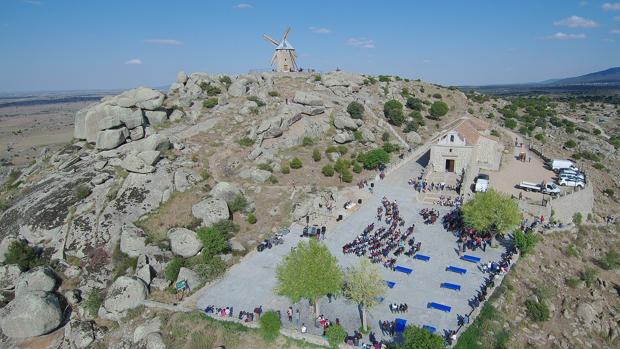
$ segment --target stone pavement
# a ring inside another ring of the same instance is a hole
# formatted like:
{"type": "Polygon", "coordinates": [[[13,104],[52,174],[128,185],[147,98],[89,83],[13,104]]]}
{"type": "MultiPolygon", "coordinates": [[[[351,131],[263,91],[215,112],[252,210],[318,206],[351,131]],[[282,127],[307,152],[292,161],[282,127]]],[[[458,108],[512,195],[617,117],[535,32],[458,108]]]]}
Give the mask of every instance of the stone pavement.
{"type": "MultiPolygon", "coordinates": [[[[425,262],[402,256],[397,259],[397,264],[413,269],[409,275],[380,267],[385,280],[396,282],[396,286],[388,290],[383,302],[368,312],[368,322],[380,339],[379,321],[400,318],[407,320],[407,324],[430,325],[437,328],[438,334],[443,334],[444,330],[457,329],[457,314],[466,314],[472,310],[467,301],[474,297],[485,277],[476,264],[460,260],[456,251],[456,239],[439,224],[425,225],[419,213],[420,209],[431,206],[421,204],[416,201],[414,192],[407,183],[408,178],[418,177],[422,169],[415,161],[408,161],[388,175],[384,180],[376,183],[374,195],[327,233],[325,243],[345,270],[360,258],[352,254],[343,255],[342,246],[356,237],[369,224],[376,221],[376,209],[384,196],[399,203],[401,216],[406,220],[405,228],[415,222],[416,227],[414,233],[417,242],[422,242],[421,253],[431,257],[430,261],[425,262]],[[402,314],[392,314],[387,306],[392,302],[409,304],[409,312],[402,314]],[[450,313],[426,308],[429,302],[437,302],[453,307],[450,313]],[[467,274],[462,275],[444,271],[449,264],[467,269],[467,274]],[[442,281],[461,285],[461,291],[439,288],[442,281]]],[[[264,310],[281,310],[284,327],[295,327],[298,325],[288,322],[285,315],[290,303],[286,298],[274,295],[273,290],[276,284],[275,269],[282,259],[301,239],[302,226],[294,225],[290,234],[285,237],[285,243],[261,253],[251,252],[239,263],[229,269],[223,278],[204,288],[198,296],[197,307],[203,310],[207,305],[224,306],[233,306],[236,315],[241,310],[251,311],[258,305],[263,305],[264,310]]],[[[340,296],[330,301],[325,298],[319,301],[321,313],[333,322],[337,317],[345,329],[351,333],[360,327],[360,318],[357,305],[340,296]]],[[[301,310],[302,317],[301,323],[305,323],[310,333],[320,334],[321,330],[315,327],[310,305],[304,300],[292,306],[301,310]]],[[[504,248],[487,248],[486,252],[479,251],[467,253],[480,257],[483,262],[499,260],[504,248]]],[[[441,214],[448,212],[450,208],[438,208],[441,214]]],[[[376,222],[375,229],[382,225],[376,222]]]]}

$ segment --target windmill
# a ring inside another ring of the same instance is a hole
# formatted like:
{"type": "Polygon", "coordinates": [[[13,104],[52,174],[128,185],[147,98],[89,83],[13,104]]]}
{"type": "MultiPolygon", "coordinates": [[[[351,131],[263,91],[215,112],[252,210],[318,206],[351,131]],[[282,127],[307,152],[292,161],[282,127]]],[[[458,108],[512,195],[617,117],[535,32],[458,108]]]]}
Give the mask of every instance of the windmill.
{"type": "Polygon", "coordinates": [[[282,40],[279,42],[267,35],[263,35],[264,39],[276,46],[275,51],[273,55],[271,60],[271,64],[275,67],[275,71],[280,72],[293,72],[298,70],[296,62],[296,55],[294,47],[286,40],[290,32],[291,28],[289,27],[284,33],[282,40]]]}

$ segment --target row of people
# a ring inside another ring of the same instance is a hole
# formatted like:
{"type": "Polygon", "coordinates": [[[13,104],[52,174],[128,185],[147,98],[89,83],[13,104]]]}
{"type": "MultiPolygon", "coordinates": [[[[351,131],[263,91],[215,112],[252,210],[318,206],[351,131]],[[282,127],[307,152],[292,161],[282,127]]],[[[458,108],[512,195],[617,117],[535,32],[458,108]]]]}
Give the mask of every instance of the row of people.
{"type": "Polygon", "coordinates": [[[391,303],[390,305],[389,303],[389,308],[392,313],[403,313],[408,311],[408,305],[405,303],[395,304],[397,303],[391,303]]]}

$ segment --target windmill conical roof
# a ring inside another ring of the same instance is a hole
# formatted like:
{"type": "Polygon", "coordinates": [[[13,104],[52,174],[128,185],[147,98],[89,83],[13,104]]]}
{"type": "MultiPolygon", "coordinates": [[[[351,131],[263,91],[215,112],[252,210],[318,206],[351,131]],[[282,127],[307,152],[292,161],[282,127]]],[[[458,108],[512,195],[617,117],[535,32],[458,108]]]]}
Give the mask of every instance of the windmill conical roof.
{"type": "Polygon", "coordinates": [[[276,50],[294,50],[294,47],[285,39],[280,42],[280,43],[276,48],[276,50]]]}

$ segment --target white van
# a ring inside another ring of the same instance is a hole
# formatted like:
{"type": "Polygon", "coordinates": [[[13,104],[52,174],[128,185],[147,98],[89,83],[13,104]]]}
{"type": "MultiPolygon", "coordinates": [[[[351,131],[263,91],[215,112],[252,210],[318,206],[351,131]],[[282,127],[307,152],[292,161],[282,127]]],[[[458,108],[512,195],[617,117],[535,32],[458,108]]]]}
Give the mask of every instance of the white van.
{"type": "Polygon", "coordinates": [[[553,171],[557,171],[563,169],[572,169],[577,170],[577,168],[573,162],[569,160],[552,160],[547,164],[553,171]]]}

